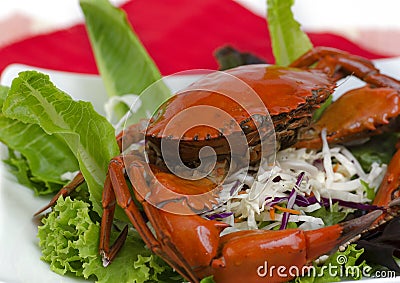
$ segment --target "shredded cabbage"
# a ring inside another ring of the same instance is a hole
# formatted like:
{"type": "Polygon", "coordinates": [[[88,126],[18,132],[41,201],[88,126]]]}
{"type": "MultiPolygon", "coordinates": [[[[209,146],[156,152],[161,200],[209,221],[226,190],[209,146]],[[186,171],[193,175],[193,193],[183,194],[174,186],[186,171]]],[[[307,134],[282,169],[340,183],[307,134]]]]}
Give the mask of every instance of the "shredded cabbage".
{"type": "MultiPolygon", "coordinates": [[[[334,201],[352,202],[356,204],[365,204],[371,202],[367,194],[366,185],[376,191],[386,170],[386,164],[381,165],[374,163],[370,172],[366,173],[351,152],[342,146],[329,147],[326,138],[326,131],[322,131],[323,147],[321,151],[310,150],[303,148],[299,149],[289,148],[278,152],[275,166],[269,171],[252,178],[245,178],[239,175],[238,179],[246,179],[246,183],[242,185],[242,191],[232,197],[223,205],[217,208],[213,213],[234,213],[221,220],[233,226],[224,231],[223,234],[245,229],[276,229],[280,227],[285,227],[288,223],[296,223],[301,229],[315,229],[325,226],[322,219],[309,214],[321,208],[321,204],[328,202],[332,206],[334,201]],[[293,204],[295,198],[304,198],[313,196],[320,202],[303,205],[293,204]],[[279,211],[286,208],[296,210],[298,214],[279,211]],[[298,184],[296,184],[300,174],[304,174],[298,184]],[[290,215],[288,219],[283,218],[284,214],[290,215]]],[[[339,205],[339,212],[349,213],[355,209],[339,205]]]]}

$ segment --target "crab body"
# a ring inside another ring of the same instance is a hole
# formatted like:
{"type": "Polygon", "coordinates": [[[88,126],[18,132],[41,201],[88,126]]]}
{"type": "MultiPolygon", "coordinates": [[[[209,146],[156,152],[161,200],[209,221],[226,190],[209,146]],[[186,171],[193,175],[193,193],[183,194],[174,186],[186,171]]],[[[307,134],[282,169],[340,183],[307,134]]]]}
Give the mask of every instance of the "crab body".
{"type": "Polygon", "coordinates": [[[318,70],[304,70],[295,68],[261,65],[248,65],[229,70],[225,73],[217,72],[203,78],[177,94],[160,106],[146,130],[146,138],[149,142],[150,151],[160,152],[159,148],[162,139],[179,140],[180,144],[180,156],[184,162],[192,162],[198,158],[199,150],[205,146],[211,146],[219,156],[228,155],[230,151],[226,136],[245,134],[249,146],[253,147],[260,142],[260,136],[257,131],[261,124],[268,118],[264,115],[270,115],[276,133],[280,148],[290,147],[295,141],[298,129],[309,124],[314,110],[318,108],[321,103],[325,101],[334,90],[335,84],[326,74],[318,70]],[[168,127],[172,123],[174,127],[168,127]],[[256,94],[258,99],[253,98],[256,94]],[[246,88],[240,85],[245,84],[246,88]]]}

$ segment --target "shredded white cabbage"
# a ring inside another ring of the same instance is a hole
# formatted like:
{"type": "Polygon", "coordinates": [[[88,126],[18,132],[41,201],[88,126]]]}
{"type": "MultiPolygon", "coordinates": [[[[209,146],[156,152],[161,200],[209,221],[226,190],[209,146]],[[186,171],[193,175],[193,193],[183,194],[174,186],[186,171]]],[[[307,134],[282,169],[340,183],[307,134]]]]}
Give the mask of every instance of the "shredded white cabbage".
{"type": "MultiPolygon", "coordinates": [[[[270,203],[274,198],[287,197],[295,186],[298,177],[301,172],[305,174],[300,186],[295,188],[297,194],[305,197],[313,195],[319,200],[326,197],[332,204],[332,199],[337,199],[359,203],[369,203],[362,181],[376,189],[381,182],[387,166],[374,163],[370,172],[366,173],[351,152],[342,146],[329,147],[326,138],[326,131],[322,132],[323,147],[321,151],[303,149],[288,148],[277,153],[276,164],[271,170],[257,176],[255,180],[247,177],[246,182],[249,188],[233,196],[223,205],[218,208],[217,212],[230,212],[234,214],[223,220],[232,226],[224,231],[224,234],[245,229],[258,229],[262,223],[262,229],[276,229],[281,223],[283,214],[276,209],[272,219],[270,212],[271,207],[270,203]]],[[[289,222],[296,222],[302,230],[315,229],[324,226],[323,219],[311,216],[306,214],[322,207],[318,202],[304,207],[295,204],[293,208],[300,214],[290,214],[289,222]]],[[[352,210],[348,208],[340,208],[344,211],[352,210]]],[[[238,178],[243,179],[243,175],[238,178]]]]}

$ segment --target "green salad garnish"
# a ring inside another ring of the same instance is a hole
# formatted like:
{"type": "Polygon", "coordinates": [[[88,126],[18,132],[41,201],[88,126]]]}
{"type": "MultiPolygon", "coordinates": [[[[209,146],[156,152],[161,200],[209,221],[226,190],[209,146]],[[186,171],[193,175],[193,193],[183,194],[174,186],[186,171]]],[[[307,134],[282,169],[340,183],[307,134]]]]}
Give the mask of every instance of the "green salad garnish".
{"type": "MultiPolygon", "coordinates": [[[[87,183],[81,189],[84,193],[76,198],[60,197],[51,212],[44,218],[38,232],[39,244],[43,254],[42,259],[49,263],[51,269],[58,274],[66,274],[100,282],[182,282],[183,278],[161,259],[150,251],[125,217],[121,208],[116,211],[116,227],[112,237],[117,237],[119,226],[129,225],[129,233],[125,244],[113,262],[106,269],[103,265],[98,250],[102,209],[101,203],[103,187],[109,161],[119,154],[114,127],[87,102],[75,101],[51,82],[48,76],[35,71],[25,71],[13,80],[11,87],[0,86],[0,140],[8,147],[9,155],[5,161],[22,184],[33,189],[37,195],[49,194],[58,191],[67,181],[63,179],[63,173],[81,171],[87,183]]],[[[162,77],[156,66],[131,27],[123,11],[114,7],[106,0],[79,0],[86,20],[86,25],[99,71],[110,97],[140,93],[162,77]]],[[[313,46],[294,18],[291,9],[294,1],[268,0],[268,21],[276,64],[287,65],[313,46]]],[[[336,252],[323,264],[314,266],[321,276],[298,277],[294,282],[321,282],[360,279],[368,266],[364,260],[359,261],[364,251],[351,244],[344,252],[336,252]],[[342,268],[352,267],[355,273],[345,276],[332,276],[323,270],[327,264],[342,268]],[[342,264],[337,259],[344,255],[348,261],[342,264]]],[[[170,96],[168,88],[160,82],[158,92],[152,96],[146,96],[134,116],[136,121],[147,116],[146,109],[153,109],[170,96]]],[[[354,149],[367,166],[373,161],[389,159],[387,151],[374,154],[374,144],[354,149]]],[[[314,212],[320,215],[328,225],[342,221],[348,215],[333,208],[327,209],[323,208],[314,212]]],[[[120,104],[114,110],[120,118],[128,110],[129,106],[120,104]]],[[[213,283],[212,277],[202,279],[203,283],[213,283]]],[[[373,190],[366,185],[366,190],[373,198],[373,190]]],[[[394,144],[392,139],[387,144],[391,151],[394,144]]]]}
{"type": "Polygon", "coordinates": [[[78,200],[72,200],[68,197],[64,200],[61,196],[52,211],[47,217],[43,219],[43,226],[39,226],[38,236],[40,240],[39,244],[42,249],[43,255],[42,259],[49,263],[52,270],[62,275],[67,274],[72,274],[89,279],[94,279],[98,282],[144,282],[153,281],[178,282],[182,278],[176,275],[170,267],[147,249],[136,231],[130,228],[128,237],[118,256],[109,267],[104,268],[98,250],[100,226],[99,222],[93,220],[91,209],[88,203],[78,200]]]}

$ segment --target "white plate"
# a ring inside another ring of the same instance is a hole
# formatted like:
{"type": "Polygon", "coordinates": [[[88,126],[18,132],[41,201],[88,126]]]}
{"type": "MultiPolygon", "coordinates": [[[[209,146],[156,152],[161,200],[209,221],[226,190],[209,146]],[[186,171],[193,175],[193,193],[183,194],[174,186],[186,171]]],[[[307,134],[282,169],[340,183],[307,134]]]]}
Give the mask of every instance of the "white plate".
{"type": "MultiPolygon", "coordinates": [[[[38,209],[48,203],[49,198],[35,197],[32,190],[18,184],[14,176],[8,172],[3,163],[0,163],[0,283],[22,283],[27,282],[34,283],[38,282],[65,283],[88,282],[83,280],[65,276],[61,276],[51,271],[48,264],[40,260],[41,252],[38,246],[37,231],[37,226],[32,220],[32,216],[38,209]]],[[[104,114],[103,105],[107,98],[103,83],[98,76],[75,74],[56,71],[45,70],[23,65],[10,65],[3,73],[0,81],[1,85],[10,85],[12,80],[21,71],[35,69],[48,74],[53,83],[76,99],[91,101],[98,112],[104,114]]],[[[400,79],[400,57],[375,61],[378,67],[385,73],[400,79]]],[[[358,85],[357,80],[349,79],[338,88],[340,93],[346,88],[358,85]]],[[[363,280],[359,282],[399,282],[399,278],[382,278],[377,280],[363,280]]],[[[0,156],[4,156],[5,150],[1,147],[0,156]]],[[[178,82],[185,79],[177,77],[178,82]]]]}

